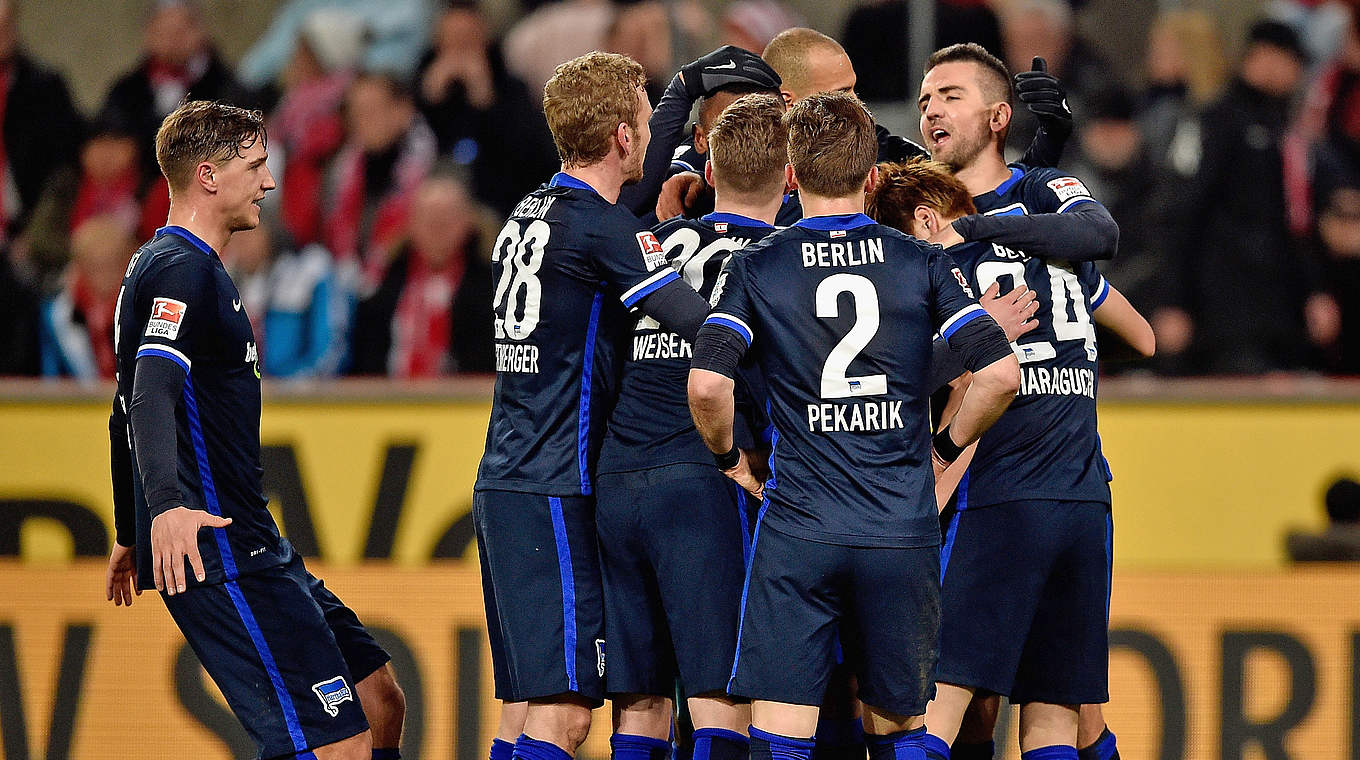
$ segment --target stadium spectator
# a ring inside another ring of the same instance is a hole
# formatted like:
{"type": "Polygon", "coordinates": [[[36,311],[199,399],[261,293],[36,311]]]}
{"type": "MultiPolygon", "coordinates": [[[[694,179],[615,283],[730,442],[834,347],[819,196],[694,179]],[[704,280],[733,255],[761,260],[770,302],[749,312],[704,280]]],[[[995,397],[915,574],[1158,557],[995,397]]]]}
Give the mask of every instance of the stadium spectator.
{"type": "Polygon", "coordinates": [[[346,92],[344,111],[346,142],[332,162],[323,196],[325,243],[338,261],[358,264],[368,281],[375,281],[386,264],[392,248],[403,231],[414,190],[426,176],[436,157],[437,147],[434,135],[417,110],[410,90],[400,81],[383,74],[364,74],[353,81],[346,92]]]}
{"type": "Polygon", "coordinates": [[[1182,177],[1192,176],[1197,168],[1199,157],[1198,111],[1218,99],[1229,76],[1229,62],[1214,19],[1202,11],[1179,9],[1163,12],[1154,21],[1149,33],[1144,63],[1148,84],[1139,111],[1138,119],[1153,158],[1162,168],[1182,177]]]}
{"type": "Polygon", "coordinates": [[[124,274],[137,243],[125,219],[107,214],[86,219],[71,235],[71,264],[67,272],[65,287],[44,304],[42,316],[42,370],[46,377],[73,377],[83,381],[113,378],[115,367],[113,339],[115,306],[124,274]]]}
{"type": "MultiPolygon", "coordinates": [[[[1065,89],[1068,103],[1075,113],[1081,113],[1088,100],[1105,88],[1123,86],[1117,75],[1118,70],[1095,48],[1077,35],[1074,14],[1070,6],[1061,0],[1016,0],[1006,4],[1000,16],[1002,39],[1006,54],[1004,59],[1012,73],[1031,70],[1033,57],[1043,57],[1047,63],[1048,71],[1058,77],[1065,89]]],[[[1038,125],[1037,119],[1026,109],[1015,109],[1007,145],[1014,150],[1019,150],[1030,144],[1038,125]]]]}
{"type": "Polygon", "coordinates": [[[118,79],[107,94],[101,113],[107,118],[130,126],[137,138],[146,176],[156,176],[160,171],[155,163],[154,138],[162,119],[186,99],[220,100],[243,106],[252,105],[253,99],[239,85],[230,69],[217,53],[197,11],[188,0],[172,0],[157,4],[144,27],[143,56],[135,67],[118,79]]]}
{"type": "Polygon", "coordinates": [[[433,0],[289,0],[282,4],[267,30],[241,60],[238,70],[243,83],[252,88],[266,88],[287,68],[309,19],[315,11],[323,9],[348,11],[361,19],[367,40],[360,66],[363,70],[384,72],[399,77],[410,77],[425,45],[432,14],[433,0]]]}
{"type": "Polygon", "coordinates": [[[723,12],[721,20],[722,39],[720,44],[729,44],[753,52],[760,52],[781,32],[787,29],[805,25],[803,18],[779,0],[739,0],[729,5],[723,12]]]}
{"type": "Polygon", "coordinates": [[[557,155],[538,104],[524,83],[506,69],[498,42],[491,38],[486,20],[475,2],[463,0],[451,3],[439,17],[433,31],[433,44],[418,66],[416,95],[419,108],[435,133],[443,158],[471,168],[473,191],[478,198],[504,216],[518,200],[557,169],[557,155]]]}
{"type": "Polygon", "coordinates": [[[362,20],[352,12],[341,9],[322,9],[312,13],[303,23],[292,58],[279,77],[282,94],[269,120],[270,152],[281,155],[280,190],[277,199],[282,225],[296,246],[304,246],[321,239],[322,212],[319,202],[326,168],[344,141],[345,130],[340,108],[362,54],[364,29],[362,20]]]}
{"type": "Polygon", "coordinates": [[[1323,336],[1332,340],[1322,340],[1324,369],[1337,374],[1360,375],[1360,182],[1360,178],[1352,177],[1324,193],[1317,226],[1317,242],[1322,253],[1325,288],[1338,305],[1323,336]]]}
{"type": "MultiPolygon", "coordinates": [[[[859,75],[856,93],[867,101],[915,101],[919,82],[908,82],[909,0],[870,0],[858,4],[846,19],[840,38],[859,75]]],[[[998,56],[1003,48],[997,15],[985,4],[955,0],[936,0],[935,17],[936,30],[934,50],[957,43],[976,42],[998,56]]],[[[1027,64],[1021,70],[1029,70],[1027,64]]]]}
{"type": "Polygon", "coordinates": [[[40,327],[41,315],[39,298],[36,290],[17,274],[8,256],[0,253],[0,376],[35,376],[41,373],[40,327]]]}
{"type": "Polygon", "coordinates": [[[245,309],[250,318],[259,352],[262,372],[269,376],[292,379],[311,379],[333,377],[339,373],[347,356],[348,324],[353,305],[350,293],[346,291],[328,251],[318,244],[310,244],[297,250],[279,235],[267,219],[262,218],[260,226],[252,230],[235,233],[220,255],[238,289],[245,309]]]}
{"type": "Polygon", "coordinates": [[[610,0],[561,0],[542,4],[512,26],[505,38],[504,51],[507,65],[511,72],[524,81],[532,93],[540,93],[559,63],[596,49],[602,49],[616,11],[610,0]]]}
{"type": "Polygon", "coordinates": [[[1251,374],[1299,368],[1306,357],[1310,328],[1318,332],[1317,304],[1327,297],[1317,292],[1317,273],[1310,257],[1302,255],[1288,234],[1285,223],[1281,141],[1289,114],[1290,98],[1299,85],[1306,59],[1294,29],[1278,22],[1260,21],[1253,26],[1237,75],[1221,98],[1205,112],[1201,130],[1201,158],[1196,175],[1182,195],[1182,210],[1188,222],[1178,259],[1186,289],[1182,296],[1194,325],[1196,347],[1203,369],[1213,373],[1251,374]]]}
{"type": "Polygon", "coordinates": [[[381,375],[404,379],[429,378],[461,372],[492,372],[492,285],[490,264],[484,258],[490,247],[481,231],[481,215],[463,183],[441,172],[423,181],[415,192],[404,239],[376,291],[359,303],[354,320],[352,374],[381,375]]]}
{"type": "Polygon", "coordinates": [[[0,125],[3,136],[0,140],[0,242],[8,241],[22,228],[49,180],[58,169],[75,165],[83,124],[73,105],[64,78],[44,68],[20,47],[14,3],[9,0],[0,0],[0,125]]]}
{"type": "Polygon", "coordinates": [[[1360,484],[1349,478],[1340,478],[1327,489],[1324,501],[1329,524],[1321,534],[1298,531],[1291,532],[1286,538],[1287,552],[1292,562],[1360,561],[1360,484]]]}

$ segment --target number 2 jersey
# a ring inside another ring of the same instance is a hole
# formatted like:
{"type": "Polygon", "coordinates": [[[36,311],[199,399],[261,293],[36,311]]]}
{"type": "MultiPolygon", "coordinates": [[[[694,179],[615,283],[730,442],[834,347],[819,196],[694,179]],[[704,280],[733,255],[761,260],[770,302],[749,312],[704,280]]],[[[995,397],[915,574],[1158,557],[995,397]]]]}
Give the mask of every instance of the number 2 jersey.
{"type": "MultiPolygon", "coordinates": [[[[1041,499],[1110,502],[1109,468],[1102,454],[1097,428],[1096,394],[1098,381],[1096,335],[1091,318],[1110,290],[1093,263],[1044,260],[996,244],[970,243],[948,249],[974,288],[982,292],[998,281],[1002,292],[1023,283],[1036,293],[1038,326],[1013,344],[1022,369],[1019,393],[1003,416],[982,436],[970,466],[959,486],[956,504],[962,510],[1018,500],[1041,499]]],[[[995,190],[973,198],[979,211],[987,215],[1060,213],[1083,203],[1097,203],[1080,181],[1057,170],[1013,165],[1010,178],[995,190]]]]}
{"type": "MultiPolygon", "coordinates": [[[[611,417],[599,460],[600,474],[632,472],[673,464],[692,463],[711,466],[714,459],[693,426],[686,391],[693,350],[690,342],[667,330],[648,316],[637,321],[624,365],[618,400],[611,417]]],[[[774,232],[774,226],[736,214],[714,213],[697,220],[673,219],[654,228],[671,266],[703,297],[709,298],[721,270],[734,252],[774,232]]],[[[738,419],[738,445],[751,448],[751,436],[738,419]]]]}
{"type": "Polygon", "coordinates": [[[617,386],[618,348],[635,321],[627,310],[679,276],[668,264],[658,241],[626,208],[608,202],[585,183],[560,172],[518,204],[497,238],[492,254],[495,358],[497,377],[486,445],[475,487],[563,496],[592,494],[595,462],[617,386]]]}
{"type": "Polygon", "coordinates": [[[929,381],[932,336],[937,332],[948,337],[985,313],[965,290],[962,276],[944,251],[874,222],[862,213],[807,218],[733,255],[716,287],[717,302],[705,325],[719,325],[736,333],[755,355],[767,383],[770,419],[775,430],[763,525],[794,537],[847,546],[916,547],[938,545],[940,539],[930,456],[929,381]]]}

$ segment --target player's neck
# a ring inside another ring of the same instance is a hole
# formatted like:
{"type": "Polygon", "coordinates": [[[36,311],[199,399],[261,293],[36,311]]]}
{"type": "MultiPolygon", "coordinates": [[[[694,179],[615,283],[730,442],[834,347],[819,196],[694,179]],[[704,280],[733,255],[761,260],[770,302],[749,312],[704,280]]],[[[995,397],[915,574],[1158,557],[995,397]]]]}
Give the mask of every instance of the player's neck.
{"type": "Polygon", "coordinates": [[[773,226],[783,202],[783,193],[764,201],[756,201],[740,196],[733,196],[723,193],[721,189],[715,188],[714,201],[714,212],[720,213],[734,214],[761,221],[773,226]]]}
{"type": "Polygon", "coordinates": [[[612,204],[617,202],[623,182],[622,171],[617,162],[607,159],[588,166],[579,167],[563,168],[562,172],[591,186],[603,199],[612,204]]]}
{"type": "Polygon", "coordinates": [[[955,172],[955,177],[965,185],[971,195],[978,196],[993,190],[1010,178],[1010,170],[1001,154],[988,149],[980,154],[968,165],[955,172]]]}
{"type": "Polygon", "coordinates": [[[838,197],[826,197],[807,192],[805,189],[800,189],[800,198],[804,217],[837,215],[863,213],[865,209],[865,193],[861,190],[852,196],[838,197]]]}
{"type": "Polygon", "coordinates": [[[232,233],[218,216],[193,204],[177,204],[172,201],[166,225],[180,227],[192,233],[215,251],[221,253],[232,233]]]}

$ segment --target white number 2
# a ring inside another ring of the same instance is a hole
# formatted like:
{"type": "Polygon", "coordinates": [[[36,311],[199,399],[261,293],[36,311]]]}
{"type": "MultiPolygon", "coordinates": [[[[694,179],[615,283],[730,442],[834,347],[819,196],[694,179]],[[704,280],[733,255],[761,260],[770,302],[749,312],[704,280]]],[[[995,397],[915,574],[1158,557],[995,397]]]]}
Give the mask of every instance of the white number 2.
{"type": "Polygon", "coordinates": [[[816,314],[819,318],[835,318],[839,316],[838,299],[841,293],[850,293],[854,302],[856,321],[850,330],[831,351],[824,364],[821,379],[821,398],[841,398],[855,396],[887,394],[886,374],[852,377],[846,375],[850,364],[875,336],[880,324],[879,301],[874,283],[864,276],[845,273],[838,273],[828,277],[819,284],[815,294],[816,314]]]}
{"type": "Polygon", "coordinates": [[[494,321],[494,337],[500,339],[522,340],[528,338],[538,324],[541,304],[542,290],[537,274],[542,263],[550,232],[549,224],[542,220],[533,220],[522,232],[519,223],[513,220],[508,221],[498,236],[492,251],[492,263],[501,263],[502,269],[497,289],[493,297],[494,321]],[[522,318],[517,316],[522,307],[522,318]]]}
{"type": "MultiPolygon", "coordinates": [[[[1082,340],[1088,356],[1093,361],[1096,357],[1096,333],[1086,306],[1086,300],[1075,272],[1052,264],[1046,264],[1049,277],[1051,304],[1051,324],[1057,341],[1082,340]],[[1069,302],[1072,314],[1069,318],[1069,302]]],[[[985,291],[1003,276],[1010,275],[1016,285],[1024,283],[1025,265],[1019,262],[988,261],[978,265],[976,272],[979,287],[985,291]]]]}

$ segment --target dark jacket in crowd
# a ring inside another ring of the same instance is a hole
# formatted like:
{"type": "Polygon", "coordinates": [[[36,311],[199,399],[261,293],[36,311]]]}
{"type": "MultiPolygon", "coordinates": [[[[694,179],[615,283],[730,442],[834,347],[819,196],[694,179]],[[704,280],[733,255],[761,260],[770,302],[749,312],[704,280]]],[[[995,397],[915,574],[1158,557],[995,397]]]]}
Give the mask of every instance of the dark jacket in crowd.
{"type": "MultiPolygon", "coordinates": [[[[915,102],[919,83],[908,82],[909,9],[907,0],[890,0],[886,2],[861,3],[849,14],[840,37],[857,73],[856,93],[867,101],[906,100],[915,102]]],[[[1002,44],[998,19],[985,5],[959,5],[941,1],[936,3],[936,22],[935,50],[957,43],[976,42],[995,55],[1002,56],[1002,44]]]]}
{"type": "Polygon", "coordinates": [[[3,138],[6,158],[21,201],[23,212],[17,221],[19,227],[36,204],[49,178],[59,169],[76,165],[83,132],[83,123],[72,103],[66,83],[60,75],[44,68],[22,53],[16,53],[10,61],[9,84],[3,123],[3,138]]]}
{"type": "Polygon", "coordinates": [[[6,256],[0,253],[0,376],[12,375],[37,376],[41,371],[40,330],[40,301],[36,292],[16,276],[6,256]]]}

